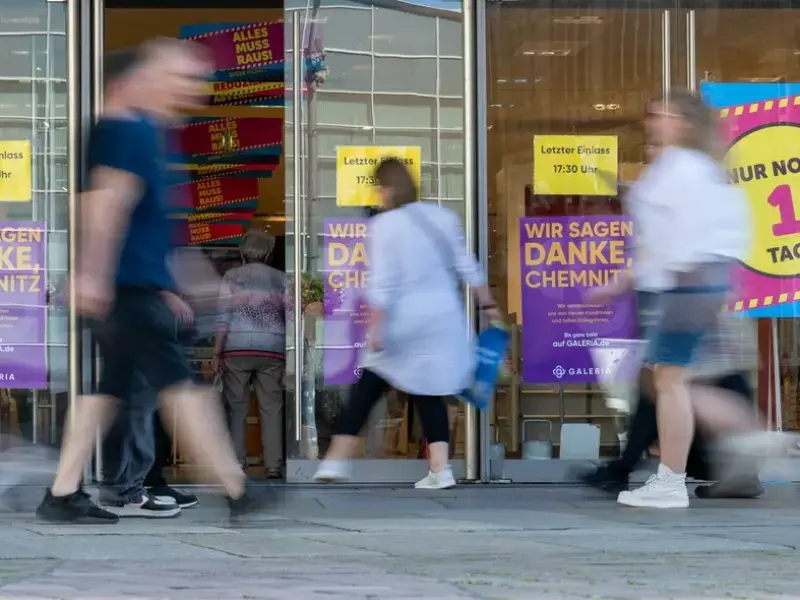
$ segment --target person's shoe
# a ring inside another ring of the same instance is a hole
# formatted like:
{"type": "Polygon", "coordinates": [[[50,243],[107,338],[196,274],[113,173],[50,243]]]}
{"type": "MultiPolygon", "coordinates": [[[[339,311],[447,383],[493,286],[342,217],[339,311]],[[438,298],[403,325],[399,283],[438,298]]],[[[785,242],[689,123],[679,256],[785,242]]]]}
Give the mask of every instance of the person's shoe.
{"type": "Polygon", "coordinates": [[[415,489],[439,490],[448,489],[455,487],[457,483],[452,473],[451,467],[448,465],[440,471],[435,473],[430,470],[427,476],[414,484],[415,489]]]}
{"type": "Polygon", "coordinates": [[[89,495],[82,490],[67,496],[59,497],[53,496],[49,488],[41,503],[36,510],[36,515],[41,519],[50,522],[84,524],[116,524],[120,518],[115,514],[105,510],[94,504],[89,495]]]}
{"type": "Polygon", "coordinates": [[[159,485],[146,488],[149,493],[156,501],[161,502],[167,500],[177,505],[182,509],[192,508],[198,505],[199,501],[196,495],[182,492],[167,485],[159,485]]]}
{"type": "Polygon", "coordinates": [[[270,504],[274,503],[275,491],[267,487],[263,488],[254,488],[250,482],[246,482],[243,494],[237,498],[228,497],[228,501],[230,516],[233,519],[264,509],[270,504]]]}
{"type": "Polygon", "coordinates": [[[577,474],[577,478],[583,483],[594,488],[617,496],[620,492],[628,490],[628,479],[619,475],[607,466],[597,466],[586,470],[577,474]]]}
{"type": "Polygon", "coordinates": [[[265,478],[269,480],[278,480],[283,479],[283,474],[281,468],[267,468],[265,471],[265,478]]]}
{"type": "Polygon", "coordinates": [[[168,503],[164,501],[160,501],[147,493],[143,493],[137,498],[127,502],[121,499],[114,499],[110,498],[101,501],[103,508],[115,514],[121,518],[173,518],[179,516],[181,512],[181,507],[174,501],[168,503]]]}
{"type": "Polygon", "coordinates": [[[686,484],[685,475],[677,475],[664,466],[660,464],[658,473],[650,477],[644,486],[632,491],[620,491],[617,502],[625,506],[645,508],[689,508],[689,499],[686,484]]]}
{"type": "Polygon", "coordinates": [[[313,480],[320,483],[330,483],[343,482],[349,480],[350,476],[350,466],[349,461],[341,459],[324,459],[319,465],[317,470],[314,475],[313,480]]]}
{"type": "Polygon", "coordinates": [[[758,477],[754,475],[750,476],[726,479],[709,485],[701,485],[696,487],[694,492],[696,497],[702,499],[752,499],[761,496],[765,491],[758,477]]]}

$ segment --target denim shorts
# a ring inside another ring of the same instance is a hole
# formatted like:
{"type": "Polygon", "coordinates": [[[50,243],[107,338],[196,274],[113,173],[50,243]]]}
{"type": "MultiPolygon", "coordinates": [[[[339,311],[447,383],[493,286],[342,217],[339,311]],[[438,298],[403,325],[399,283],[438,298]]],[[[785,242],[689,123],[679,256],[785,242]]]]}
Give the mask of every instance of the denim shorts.
{"type": "Polygon", "coordinates": [[[718,330],[723,307],[730,289],[730,262],[716,262],[699,265],[691,272],[678,274],[675,287],[659,294],[656,303],[657,316],[648,335],[649,345],[645,362],[654,365],[672,365],[686,367],[690,366],[704,340],[718,330]]]}
{"type": "Polygon", "coordinates": [[[107,319],[93,328],[99,339],[102,361],[99,393],[117,398],[124,403],[138,402],[145,398],[155,402],[155,396],[160,392],[176,385],[192,381],[193,375],[185,349],[179,338],[180,328],[177,319],[158,291],[141,288],[117,288],[115,302],[107,319]],[[143,385],[156,393],[136,393],[143,385]]]}

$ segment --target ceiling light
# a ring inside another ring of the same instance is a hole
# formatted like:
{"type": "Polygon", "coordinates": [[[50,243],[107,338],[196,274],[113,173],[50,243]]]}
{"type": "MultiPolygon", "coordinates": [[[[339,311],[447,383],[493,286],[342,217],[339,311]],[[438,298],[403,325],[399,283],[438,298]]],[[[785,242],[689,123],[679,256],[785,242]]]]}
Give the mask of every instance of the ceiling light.
{"type": "Polygon", "coordinates": [[[741,81],[752,83],[777,83],[787,81],[786,76],[780,75],[782,76],[768,77],[762,77],[740,78],[740,82],[741,81]]]}
{"type": "Polygon", "coordinates": [[[602,25],[604,22],[604,18],[597,16],[581,16],[577,17],[574,16],[570,17],[557,17],[553,19],[553,22],[557,24],[572,25],[602,25]]]}
{"type": "Polygon", "coordinates": [[[570,55],[572,51],[568,49],[562,49],[558,50],[544,50],[524,51],[522,54],[526,56],[553,57],[565,57],[570,55]]]}
{"type": "Polygon", "coordinates": [[[620,109],[620,105],[615,103],[597,103],[593,105],[593,109],[600,112],[609,111],[616,111],[620,109]]]}

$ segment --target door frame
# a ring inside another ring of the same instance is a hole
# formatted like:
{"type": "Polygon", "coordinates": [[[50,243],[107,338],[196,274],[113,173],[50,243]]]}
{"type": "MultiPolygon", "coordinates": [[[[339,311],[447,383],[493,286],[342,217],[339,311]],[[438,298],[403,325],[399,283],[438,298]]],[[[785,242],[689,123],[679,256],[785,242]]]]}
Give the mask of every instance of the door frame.
{"type": "MultiPolygon", "coordinates": [[[[600,2],[596,0],[522,0],[511,3],[515,10],[569,9],[586,9],[597,8],[606,11],[633,9],[660,14],[661,30],[661,94],[666,100],[672,87],[682,86],[694,90],[698,89],[695,22],[697,2],[681,0],[665,0],[650,2],[640,8],[631,7],[626,0],[600,2]]],[[[488,222],[489,207],[488,192],[488,80],[486,65],[489,58],[486,18],[487,7],[502,4],[503,0],[478,0],[478,24],[477,28],[478,70],[477,103],[479,181],[477,186],[478,200],[478,254],[484,268],[488,269],[489,247],[488,222]]],[[[586,465],[588,461],[552,459],[546,460],[504,459],[503,480],[492,479],[490,465],[491,415],[485,410],[480,419],[481,459],[481,481],[485,483],[548,483],[574,481],[574,468],[586,465]]],[[[513,430],[517,431],[522,418],[518,404],[508,400],[510,408],[508,418],[513,430]]],[[[562,418],[563,424],[563,387],[559,386],[562,418]]],[[[511,386],[522,387],[521,378],[515,377],[511,386]]]]}
{"type": "MultiPolygon", "coordinates": [[[[465,235],[468,247],[475,253],[478,249],[477,233],[478,223],[476,188],[478,177],[478,162],[475,103],[478,98],[476,83],[476,62],[480,64],[476,50],[476,16],[477,0],[462,0],[462,19],[463,67],[465,80],[464,97],[464,157],[465,235]]],[[[294,220],[287,214],[287,240],[295,234],[289,230],[289,224],[307,240],[312,233],[308,229],[309,204],[302,190],[313,188],[314,175],[310,164],[316,154],[313,147],[304,148],[309,111],[303,97],[303,86],[297,83],[303,80],[303,62],[293,60],[293,68],[286,70],[286,87],[292,89],[292,123],[286,125],[286,135],[293,136],[296,157],[292,177],[294,185],[292,193],[287,193],[287,202],[292,201],[294,220]]],[[[309,382],[314,376],[304,371],[305,340],[300,302],[301,292],[300,278],[294,277],[294,333],[292,340],[293,381],[291,390],[287,389],[287,406],[294,410],[287,436],[294,436],[287,444],[302,444],[305,413],[303,404],[314,403],[313,392],[309,394],[309,382]]],[[[428,471],[427,461],[414,459],[359,459],[353,461],[352,483],[410,483],[423,477],[428,471]]],[[[478,412],[470,405],[465,410],[464,458],[450,461],[456,478],[471,481],[479,480],[481,457],[478,434],[478,412]]],[[[285,15],[287,51],[291,45],[292,56],[302,56],[303,24],[305,8],[287,9],[285,15]]],[[[287,457],[287,483],[311,482],[319,460],[287,457]]],[[[291,266],[287,254],[287,273],[298,273],[300,266],[306,267],[307,252],[303,244],[293,243],[291,266]]],[[[410,10],[410,5],[390,0],[351,0],[358,4],[410,10]]],[[[473,298],[465,294],[466,317],[471,328],[476,329],[476,313],[473,298]]],[[[418,8],[422,14],[436,14],[435,10],[422,6],[418,8]]]]}

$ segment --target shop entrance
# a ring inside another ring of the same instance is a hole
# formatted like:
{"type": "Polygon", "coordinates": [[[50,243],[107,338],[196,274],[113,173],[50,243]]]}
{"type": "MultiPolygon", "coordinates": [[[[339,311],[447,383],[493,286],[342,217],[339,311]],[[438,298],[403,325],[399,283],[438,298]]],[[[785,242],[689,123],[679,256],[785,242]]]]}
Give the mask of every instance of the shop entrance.
{"type": "MultiPolygon", "coordinates": [[[[521,261],[520,246],[527,234],[520,220],[550,216],[565,222],[576,216],[616,217],[621,211],[621,191],[625,184],[635,180],[644,167],[646,142],[641,124],[647,100],[667,97],[673,87],[696,89],[709,82],[751,84],[796,82],[800,76],[796,41],[800,20],[800,6],[784,2],[632,2],[598,1],[549,2],[533,0],[486,4],[486,84],[485,121],[487,133],[487,249],[490,279],[515,325],[512,362],[515,374],[501,391],[484,430],[487,442],[502,441],[511,460],[505,460],[504,476],[515,481],[544,482],[562,480],[577,461],[614,456],[619,452],[620,414],[608,405],[600,388],[565,359],[562,367],[534,365],[534,357],[546,352],[539,347],[552,333],[537,319],[536,309],[546,315],[548,299],[529,285],[530,269],[521,261]],[[534,148],[545,143],[579,144],[594,141],[617,154],[608,176],[590,190],[581,174],[570,172],[570,161],[554,162],[534,148]]],[[[763,369],[758,381],[764,412],[772,377],[766,375],[770,361],[769,324],[764,321],[762,328],[763,369]]],[[[786,356],[797,356],[790,348],[795,339],[787,327],[792,342],[785,345],[786,356]]]]}
{"type": "MultiPolygon", "coordinates": [[[[260,230],[276,241],[269,265],[283,274],[287,300],[280,327],[282,336],[281,415],[262,413],[254,389],[245,423],[231,423],[242,430],[248,473],[256,479],[264,477],[266,448],[281,447],[282,477],[291,482],[309,481],[330,440],[334,420],[358,373],[358,354],[365,337],[356,299],[364,281],[364,223],[372,204],[368,170],[352,174],[352,190],[341,191],[343,157],[367,158],[401,151],[414,156],[421,176],[423,199],[466,213],[463,186],[463,48],[461,11],[401,3],[349,1],[331,7],[266,1],[259,3],[213,0],[106,0],[100,18],[98,55],[158,36],[190,38],[206,45],[217,60],[210,106],[194,115],[174,138],[181,143],[172,170],[182,176],[174,190],[184,195],[184,209],[176,220],[190,245],[204,250],[222,275],[241,264],[239,243],[249,230],[260,230]],[[280,419],[280,445],[271,438],[279,433],[265,419],[280,419]],[[263,56],[266,39],[271,56],[263,56]]],[[[413,482],[426,475],[425,446],[407,398],[393,391],[386,396],[364,433],[363,448],[353,474],[356,482],[413,482]]],[[[199,378],[212,382],[213,332],[207,327],[189,349],[199,378]]],[[[467,426],[463,407],[451,408],[454,472],[463,477],[467,426]]],[[[182,448],[172,445],[167,470],[177,481],[188,479],[194,467],[183,460],[182,448]]],[[[98,69],[94,80],[97,94],[102,84],[98,69]]],[[[231,398],[223,376],[223,397],[231,398]]]]}

